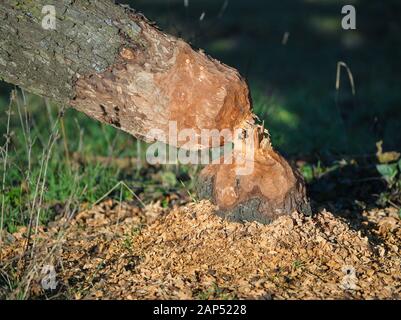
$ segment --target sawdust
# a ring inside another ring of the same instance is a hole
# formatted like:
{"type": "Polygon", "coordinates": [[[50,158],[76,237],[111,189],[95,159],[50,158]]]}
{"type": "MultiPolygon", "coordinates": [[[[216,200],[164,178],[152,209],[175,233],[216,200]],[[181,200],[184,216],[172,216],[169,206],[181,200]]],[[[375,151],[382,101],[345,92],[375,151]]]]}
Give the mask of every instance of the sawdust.
{"type": "MultiPolygon", "coordinates": [[[[31,255],[25,253],[25,268],[23,256],[26,239],[25,229],[6,237],[6,241],[1,248],[1,273],[13,274],[21,283],[20,287],[29,284],[28,298],[112,299],[232,299],[333,299],[400,298],[401,284],[400,252],[401,222],[393,209],[366,211],[363,215],[370,227],[365,231],[353,230],[346,220],[323,210],[311,218],[295,213],[290,216],[281,217],[270,225],[262,225],[255,222],[236,223],[227,221],[215,215],[215,207],[206,201],[171,210],[162,209],[157,203],[144,209],[108,201],[92,209],[84,211],[71,220],[59,219],[47,228],[39,228],[39,232],[31,242],[36,242],[31,255]],[[46,264],[54,264],[57,274],[57,290],[42,290],[40,270],[46,264]],[[23,281],[31,276],[30,281],[23,281]]],[[[3,280],[0,290],[0,296],[15,297],[22,288],[9,288],[3,280]]]]}

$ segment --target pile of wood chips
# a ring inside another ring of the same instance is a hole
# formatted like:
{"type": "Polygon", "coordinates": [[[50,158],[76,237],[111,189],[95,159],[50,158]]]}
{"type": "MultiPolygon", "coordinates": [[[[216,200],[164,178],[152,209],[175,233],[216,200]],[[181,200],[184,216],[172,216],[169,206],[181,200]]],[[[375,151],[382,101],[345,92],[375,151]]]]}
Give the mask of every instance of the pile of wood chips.
{"type": "Polygon", "coordinates": [[[1,281],[0,296],[15,297],[25,291],[28,298],[115,299],[332,299],[401,298],[401,222],[395,209],[365,211],[362,217],[370,227],[364,234],[351,228],[346,220],[323,210],[311,218],[295,213],[291,216],[282,217],[269,225],[247,222],[242,224],[224,220],[214,214],[215,207],[206,201],[170,210],[161,208],[157,203],[143,209],[107,201],[100,205],[80,213],[73,220],[59,219],[46,228],[40,228],[31,241],[29,254],[25,251],[26,239],[26,229],[7,235],[1,249],[1,273],[15,276],[14,282],[21,283],[15,287],[7,286],[7,281],[1,281]],[[57,290],[44,290],[41,281],[44,275],[40,272],[44,265],[54,265],[57,275],[57,290]]]}

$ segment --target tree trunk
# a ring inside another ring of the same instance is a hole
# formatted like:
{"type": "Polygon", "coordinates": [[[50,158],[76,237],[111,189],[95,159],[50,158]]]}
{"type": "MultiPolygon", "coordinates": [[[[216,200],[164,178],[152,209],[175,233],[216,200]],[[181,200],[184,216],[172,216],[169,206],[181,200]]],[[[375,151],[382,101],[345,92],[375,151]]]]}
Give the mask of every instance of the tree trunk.
{"type": "Polygon", "coordinates": [[[163,33],[141,15],[126,7],[116,5],[110,0],[89,1],[85,0],[61,0],[57,1],[39,0],[1,0],[0,5],[0,77],[7,81],[39,95],[51,98],[58,102],[69,105],[102,122],[107,123],[147,141],[160,140],[167,143],[182,145],[185,141],[171,142],[166,135],[156,136],[149,129],[159,129],[163,132],[168,132],[170,120],[177,123],[177,131],[186,128],[195,129],[199,135],[202,129],[233,129],[251,117],[249,94],[246,84],[237,72],[200,52],[196,52],[184,41],[163,33]],[[42,22],[47,16],[41,10],[50,3],[54,3],[56,16],[55,30],[43,28],[42,22]]]}
{"type": "MultiPolygon", "coordinates": [[[[114,126],[148,142],[156,140],[177,146],[195,149],[220,146],[230,140],[239,146],[250,137],[237,141],[239,137],[199,140],[204,130],[228,130],[233,133],[238,129],[257,129],[251,109],[248,87],[237,71],[193,49],[182,40],[163,33],[143,16],[126,7],[116,5],[109,0],[61,0],[57,1],[39,0],[2,0],[0,4],[0,77],[29,91],[73,107],[95,119],[114,126]],[[171,138],[171,126],[173,122],[175,133],[187,128],[193,130],[197,138],[189,144],[187,139],[171,138]],[[54,4],[56,18],[55,29],[41,23],[47,19],[49,2],[54,4]]],[[[231,165],[211,165],[203,171],[200,178],[199,195],[210,199],[219,206],[221,212],[237,220],[256,220],[268,222],[283,214],[289,214],[295,210],[308,211],[308,206],[303,181],[284,159],[273,150],[262,133],[256,130],[256,148],[252,153],[252,172],[241,176],[237,174],[238,162],[231,165]]],[[[243,156],[242,151],[237,150],[235,155],[243,156]]]]}

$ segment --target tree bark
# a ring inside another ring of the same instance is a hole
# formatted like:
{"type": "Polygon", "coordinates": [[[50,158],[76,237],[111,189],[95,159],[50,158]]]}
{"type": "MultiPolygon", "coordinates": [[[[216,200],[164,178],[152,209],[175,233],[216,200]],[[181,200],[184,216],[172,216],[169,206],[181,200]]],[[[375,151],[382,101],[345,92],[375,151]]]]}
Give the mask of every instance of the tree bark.
{"type": "MultiPolygon", "coordinates": [[[[199,140],[204,130],[228,130],[234,134],[239,129],[255,129],[248,87],[237,71],[193,49],[182,40],[163,33],[143,16],[126,7],[116,5],[109,0],[90,1],[86,0],[2,0],[0,4],[0,77],[29,91],[52,99],[62,104],[70,105],[97,120],[114,126],[148,142],[156,140],[177,146],[184,146],[189,149],[197,149],[220,146],[229,141],[222,137],[218,139],[199,140]],[[56,21],[55,29],[48,29],[41,26],[46,13],[42,13],[43,6],[55,5],[56,21]],[[188,144],[188,140],[171,139],[171,122],[176,132],[186,129],[194,130],[198,139],[188,144]]],[[[257,145],[252,158],[253,172],[246,175],[237,175],[238,162],[231,165],[213,165],[206,167],[200,176],[199,196],[211,199],[225,216],[239,220],[256,220],[267,223],[284,214],[289,214],[296,210],[308,212],[309,208],[302,179],[271,146],[262,133],[257,132],[255,139],[257,145]]],[[[232,141],[241,146],[242,140],[232,134],[232,141]]],[[[237,155],[242,156],[242,152],[237,150],[237,155]]]]}

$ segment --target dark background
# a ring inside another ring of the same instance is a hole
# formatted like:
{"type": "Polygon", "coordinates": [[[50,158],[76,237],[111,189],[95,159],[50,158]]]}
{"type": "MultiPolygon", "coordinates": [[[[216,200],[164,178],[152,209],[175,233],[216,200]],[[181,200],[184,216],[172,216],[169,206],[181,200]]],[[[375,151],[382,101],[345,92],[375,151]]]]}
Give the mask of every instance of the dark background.
{"type": "Polygon", "coordinates": [[[401,149],[401,96],[400,91],[401,69],[400,65],[401,51],[401,3],[396,1],[287,0],[276,1],[240,0],[214,0],[188,1],[189,6],[185,9],[183,0],[130,1],[133,6],[158,23],[166,31],[182,37],[227,64],[239,69],[242,75],[249,81],[255,101],[255,111],[266,123],[272,134],[275,144],[288,153],[308,153],[328,151],[336,153],[369,153],[375,151],[375,141],[384,140],[384,146],[391,149],[401,149]],[[344,4],[355,5],[357,16],[357,29],[353,31],[341,29],[341,9],[344,4]],[[335,86],[337,61],[344,61],[349,67],[355,80],[356,98],[352,97],[350,85],[346,71],[342,68],[340,92],[337,101],[335,86]],[[286,46],[281,43],[286,31],[289,36],[286,46]],[[198,20],[204,11],[205,15],[203,22],[198,20]]]}

